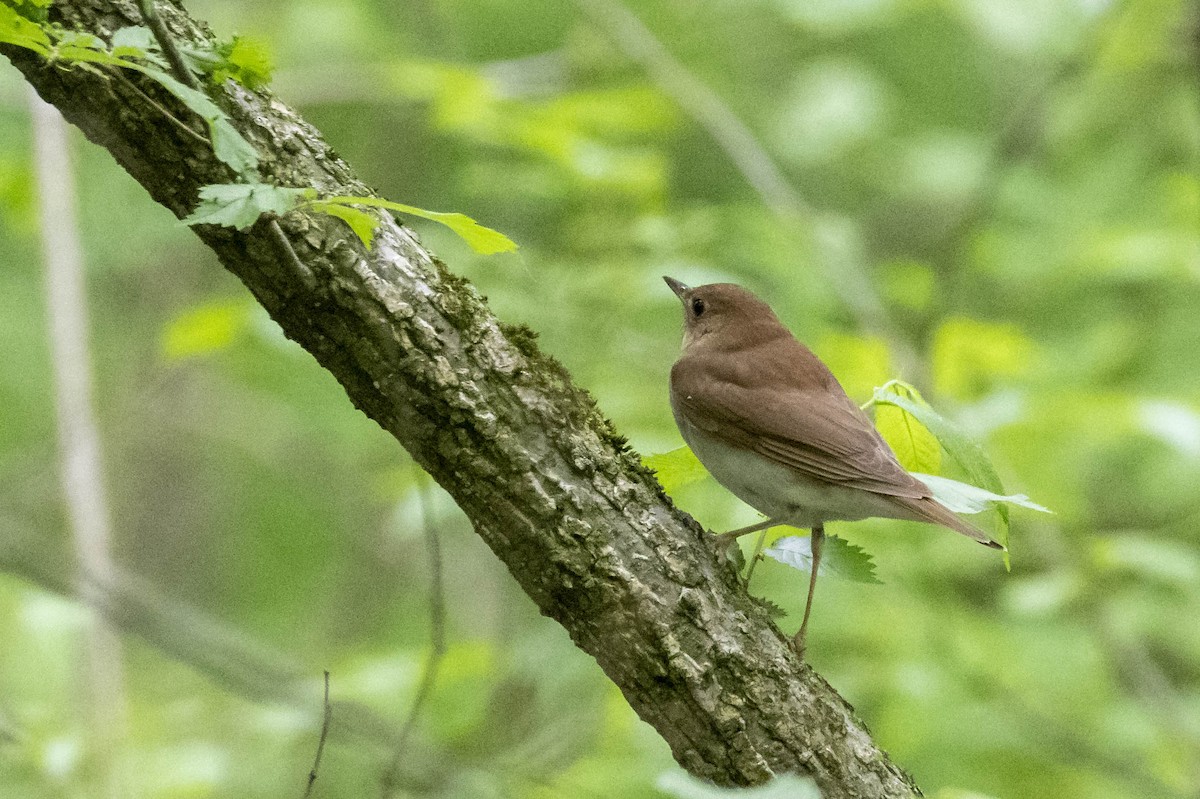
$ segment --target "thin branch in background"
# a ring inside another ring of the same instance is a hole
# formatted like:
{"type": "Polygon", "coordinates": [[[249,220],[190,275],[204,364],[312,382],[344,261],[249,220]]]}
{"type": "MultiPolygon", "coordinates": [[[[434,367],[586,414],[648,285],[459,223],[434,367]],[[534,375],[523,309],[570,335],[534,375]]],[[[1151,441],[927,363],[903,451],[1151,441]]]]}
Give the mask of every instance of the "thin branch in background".
{"type": "Polygon", "coordinates": [[[386,799],[394,794],[409,739],[420,713],[434,686],[446,648],[445,635],[445,622],[446,608],[444,588],[443,565],[439,538],[430,518],[428,481],[424,473],[420,473],[420,486],[418,490],[418,497],[430,571],[430,591],[429,595],[431,646],[422,676],[407,717],[398,737],[394,756],[381,781],[381,798],[386,799]]]}
{"type": "Polygon", "coordinates": [[[330,687],[330,671],[324,670],[324,691],[322,724],[313,764],[310,770],[306,787],[302,799],[307,799],[311,796],[318,772],[329,730],[331,719],[331,707],[329,695],[330,687]]]}
{"type": "Polygon", "coordinates": [[[814,260],[846,308],[853,314],[860,328],[877,332],[887,339],[902,370],[916,370],[918,362],[909,342],[893,328],[886,309],[868,275],[853,256],[845,252],[837,234],[822,219],[822,214],[810,205],[792,185],[780,167],[752,131],[714,90],[698,78],[655,37],[636,15],[616,0],[575,0],[577,4],[631,60],[642,66],[658,87],[711,136],[789,234],[808,230],[815,249],[814,260]]]}
{"type": "Polygon", "coordinates": [[[125,739],[126,709],[120,639],[99,610],[97,586],[111,586],[115,571],[110,552],[111,528],[101,469],[100,440],[92,402],[92,369],[89,354],[82,249],[75,212],[75,187],[71,171],[65,123],[57,110],[44,102],[30,88],[29,105],[33,123],[34,157],[44,263],[47,310],[61,469],[60,479],[79,570],[77,592],[91,612],[86,631],[87,673],[90,684],[91,726],[106,796],[125,799],[118,761],[119,742],[125,739]]]}

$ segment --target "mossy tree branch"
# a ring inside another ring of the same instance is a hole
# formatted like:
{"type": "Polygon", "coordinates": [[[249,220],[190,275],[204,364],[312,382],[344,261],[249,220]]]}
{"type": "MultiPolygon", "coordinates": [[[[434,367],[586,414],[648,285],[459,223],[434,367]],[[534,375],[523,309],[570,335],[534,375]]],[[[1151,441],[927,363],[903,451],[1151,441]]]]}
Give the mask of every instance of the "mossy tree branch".
{"type": "MultiPolygon", "coordinates": [[[[341,382],[354,405],[392,434],[454,498],[483,538],[545,614],[555,618],[621,689],[633,708],[667,740],[678,762],[693,774],[721,784],[754,784],[784,771],[812,775],[826,797],[907,797],[918,791],[877,746],[844,699],[790,651],[787,640],[739,585],[731,570],[719,567],[703,531],[672,504],[589,398],[557,363],[538,352],[530,332],[503,326],[468,282],[453,275],[401,225],[385,219],[369,253],[336,218],[290,214],[278,222],[313,279],[305,279],[281,254],[267,219],[243,233],[220,227],[202,226],[195,231],[283,328],[341,382]]],[[[200,186],[234,179],[206,146],[165,119],[159,104],[186,118],[186,110],[140,73],[118,82],[85,70],[49,65],[30,51],[1,48],[45,99],[118,161],[158,202],[182,218],[194,207],[200,186]]],[[[372,194],[311,126],[266,91],[252,92],[230,82],[209,91],[259,153],[262,180],[340,195],[372,194]]],[[[134,1],[60,0],[51,7],[52,21],[106,38],[122,26],[144,24],[134,1]]],[[[211,46],[211,35],[175,5],[159,3],[160,20],[179,41],[211,46]]]]}

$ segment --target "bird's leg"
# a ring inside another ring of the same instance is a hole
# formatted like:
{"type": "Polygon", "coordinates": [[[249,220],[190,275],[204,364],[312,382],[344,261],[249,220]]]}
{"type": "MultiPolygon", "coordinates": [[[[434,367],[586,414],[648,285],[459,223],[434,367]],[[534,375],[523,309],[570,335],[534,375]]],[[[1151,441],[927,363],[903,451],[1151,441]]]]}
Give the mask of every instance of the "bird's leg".
{"type": "Polygon", "coordinates": [[[805,651],[807,627],[809,620],[819,567],[824,534],[823,523],[818,523],[812,528],[810,545],[812,557],[810,579],[805,608],[801,626],[793,641],[793,648],[802,660],[805,651]]]}
{"type": "Polygon", "coordinates": [[[740,537],[755,532],[774,526],[780,523],[778,520],[768,519],[761,522],[745,527],[717,535],[716,538],[718,557],[721,563],[724,564],[730,544],[740,537]]]}
{"type": "Polygon", "coordinates": [[[738,529],[720,534],[715,537],[725,546],[744,535],[759,531],[781,523],[773,519],[766,519],[766,520],[738,529]]]}

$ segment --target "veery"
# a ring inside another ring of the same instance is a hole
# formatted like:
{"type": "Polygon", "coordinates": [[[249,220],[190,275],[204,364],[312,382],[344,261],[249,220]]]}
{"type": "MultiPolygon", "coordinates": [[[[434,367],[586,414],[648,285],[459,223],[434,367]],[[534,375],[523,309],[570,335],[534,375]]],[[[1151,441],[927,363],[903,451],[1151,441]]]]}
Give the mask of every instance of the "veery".
{"type": "Polygon", "coordinates": [[[867,415],[850,399],[829,369],[782,324],[768,305],[750,292],[734,284],[712,284],[691,288],[669,277],[663,278],[683,303],[685,326],[682,353],[670,372],[670,401],[680,433],[697,457],[719,483],[767,517],[766,521],[721,535],[722,552],[735,537],[781,524],[811,529],[812,566],[804,616],[793,646],[803,656],[826,521],[880,517],[926,522],[944,526],[992,548],[1003,548],[985,533],[962,520],[935,499],[927,486],[904,470],[867,415]]]}

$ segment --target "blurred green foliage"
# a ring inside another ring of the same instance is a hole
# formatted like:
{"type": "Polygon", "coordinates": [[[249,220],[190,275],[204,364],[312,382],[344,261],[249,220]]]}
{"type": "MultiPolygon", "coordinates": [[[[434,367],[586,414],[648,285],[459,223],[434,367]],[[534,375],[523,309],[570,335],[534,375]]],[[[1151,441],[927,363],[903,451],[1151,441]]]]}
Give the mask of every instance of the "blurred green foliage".
{"type": "MultiPolygon", "coordinates": [[[[931,527],[883,520],[833,526],[831,531],[873,554],[882,586],[826,580],[818,593],[807,655],[931,796],[1190,797],[1200,783],[1200,276],[1200,16],[1186,0],[945,0],[765,0],[628,5],[666,49],[740,118],[806,205],[799,220],[773,212],[672,86],[628,57],[585,10],[598,1],[196,0],[188,8],[227,40],[240,33],[274,51],[276,92],[301,110],[384,197],[465,214],[516,239],[520,253],[482,258],[436,224],[412,221],[430,246],[485,293],[503,320],[529,324],[643,454],[679,446],[666,398],[667,373],[679,345],[679,309],[660,278],[737,281],[768,297],[782,318],[830,364],[861,403],[886,379],[904,377],[991,453],[1008,489],[1028,493],[1057,514],[1012,513],[1012,570],[968,540],[931,527]]],[[[74,136],[98,398],[121,591],[127,719],[118,761],[130,797],[300,796],[321,723],[321,670],[331,670],[335,716],[316,796],[372,796],[419,682],[430,641],[424,523],[438,531],[444,554],[450,649],[401,767],[404,795],[439,797],[683,796],[668,749],[558,627],[540,616],[445,496],[427,487],[400,447],[350,406],[337,383],[283,336],[203,247],[99,150],[74,136]]],[[[8,65],[0,67],[0,566],[0,780],[5,797],[98,796],[86,709],[85,612],[64,594],[74,563],[59,489],[26,90],[8,65]]],[[[716,531],[756,521],[752,511],[703,479],[678,489],[679,504],[716,531]]],[[[804,577],[769,560],[756,570],[754,587],[797,615],[804,577]]]]}

